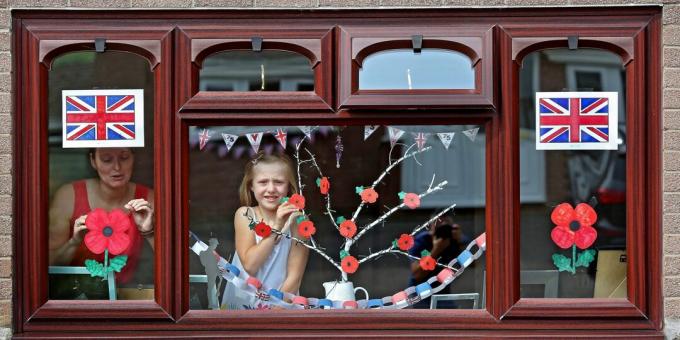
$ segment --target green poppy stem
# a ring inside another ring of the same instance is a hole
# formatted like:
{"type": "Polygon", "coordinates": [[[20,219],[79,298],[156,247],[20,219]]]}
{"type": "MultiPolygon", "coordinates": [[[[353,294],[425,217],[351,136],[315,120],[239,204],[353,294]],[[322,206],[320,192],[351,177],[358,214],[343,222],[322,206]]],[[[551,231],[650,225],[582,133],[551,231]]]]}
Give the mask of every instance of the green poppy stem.
{"type": "Polygon", "coordinates": [[[109,272],[107,270],[108,264],[108,249],[105,249],[104,267],[104,280],[106,280],[108,275],[105,275],[109,272]]]}
{"type": "Polygon", "coordinates": [[[572,262],[571,273],[573,274],[575,273],[576,249],[576,244],[572,245],[572,262]]]}

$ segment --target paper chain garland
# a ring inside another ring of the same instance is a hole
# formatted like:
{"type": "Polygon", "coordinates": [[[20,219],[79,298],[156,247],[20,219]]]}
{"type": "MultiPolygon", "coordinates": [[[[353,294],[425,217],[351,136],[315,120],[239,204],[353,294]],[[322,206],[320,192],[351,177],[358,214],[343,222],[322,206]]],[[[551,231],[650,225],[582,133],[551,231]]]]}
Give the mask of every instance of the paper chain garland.
{"type": "MultiPolygon", "coordinates": [[[[271,305],[288,309],[400,309],[410,306],[439,292],[451,283],[463,273],[465,269],[482,256],[486,249],[486,235],[483,233],[474,240],[438,274],[431,277],[426,281],[415,286],[411,286],[392,295],[377,299],[362,300],[358,301],[351,300],[343,301],[320,298],[310,298],[296,295],[265,286],[256,278],[248,275],[231,264],[220,255],[215,253],[218,258],[218,264],[222,277],[247,294],[271,305]]],[[[189,248],[197,255],[209,247],[190,230],[190,237],[197,241],[189,248]]]]}
{"type": "MultiPolygon", "coordinates": [[[[273,135],[281,145],[282,147],[286,148],[287,138],[287,131],[282,128],[278,128],[274,131],[265,131],[248,133],[244,134],[251,146],[254,152],[258,152],[259,150],[263,135],[266,133],[273,135]]],[[[410,132],[419,150],[424,147],[432,133],[418,132],[410,132]]],[[[405,133],[405,131],[390,126],[386,126],[389,137],[392,148],[405,133]]],[[[199,149],[203,150],[212,137],[212,132],[208,129],[201,129],[198,133],[199,149]]],[[[444,147],[448,150],[456,132],[441,132],[436,134],[444,147]]],[[[222,137],[228,153],[240,136],[226,133],[221,133],[222,137]]],[[[336,166],[339,167],[341,157],[343,149],[340,137],[339,135],[335,145],[336,157],[336,166]]],[[[479,131],[479,127],[462,131],[467,138],[474,142],[479,131]]],[[[378,129],[379,125],[369,125],[364,127],[364,140],[366,140],[378,129]]],[[[306,138],[311,139],[312,126],[297,126],[304,133],[306,138]]]]}

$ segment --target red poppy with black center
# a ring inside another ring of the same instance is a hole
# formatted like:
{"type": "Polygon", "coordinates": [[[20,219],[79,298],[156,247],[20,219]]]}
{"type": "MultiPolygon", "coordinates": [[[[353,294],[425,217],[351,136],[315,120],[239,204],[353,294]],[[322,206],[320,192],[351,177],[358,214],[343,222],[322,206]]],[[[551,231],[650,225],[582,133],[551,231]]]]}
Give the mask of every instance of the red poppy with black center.
{"type": "Polygon", "coordinates": [[[585,249],[591,246],[595,241],[597,237],[597,231],[591,226],[597,221],[597,215],[593,208],[585,203],[578,204],[575,209],[568,203],[563,203],[554,208],[551,214],[551,221],[557,225],[552,229],[551,236],[552,240],[561,248],[566,249],[571,247],[575,244],[579,249],[585,249]]]}
{"type": "Polygon", "coordinates": [[[350,255],[344,257],[341,261],[341,266],[343,271],[349,274],[355,273],[358,268],[359,264],[359,263],[356,258],[350,255]]]}
{"type": "Polygon", "coordinates": [[[355,223],[351,220],[346,220],[341,223],[339,227],[339,231],[341,235],[347,238],[351,238],[355,235],[357,231],[357,227],[355,223]]]}
{"type": "Polygon", "coordinates": [[[322,177],[319,184],[320,192],[320,193],[324,195],[328,194],[330,187],[330,183],[327,177],[322,177]]]}
{"type": "Polygon", "coordinates": [[[424,256],[420,259],[419,264],[422,269],[427,271],[431,271],[435,269],[436,262],[435,260],[432,256],[428,255],[424,256]]]}
{"type": "Polygon", "coordinates": [[[298,226],[298,233],[305,238],[310,238],[316,231],[315,227],[312,221],[306,220],[301,222],[298,226]]]}
{"type": "Polygon", "coordinates": [[[377,192],[372,188],[367,188],[362,191],[360,195],[363,202],[371,203],[375,203],[377,199],[379,196],[377,192]]]}
{"type": "Polygon", "coordinates": [[[271,232],[271,227],[262,221],[261,221],[254,227],[255,233],[259,236],[263,238],[270,236],[271,232]]]}
{"type": "Polygon", "coordinates": [[[127,250],[131,242],[130,238],[127,234],[128,229],[132,228],[129,216],[119,209],[116,209],[108,213],[103,209],[97,208],[88,213],[85,221],[88,231],[85,236],[84,241],[87,248],[94,254],[101,254],[107,249],[110,254],[115,255],[121,254],[127,250]]]}
{"type": "Polygon", "coordinates": [[[288,202],[289,202],[299,209],[301,210],[304,209],[305,205],[305,199],[302,195],[298,194],[294,194],[289,198],[288,202]]]}
{"type": "Polygon", "coordinates": [[[400,250],[406,251],[410,249],[414,244],[414,239],[412,235],[408,234],[402,234],[398,240],[397,244],[400,250]]]}

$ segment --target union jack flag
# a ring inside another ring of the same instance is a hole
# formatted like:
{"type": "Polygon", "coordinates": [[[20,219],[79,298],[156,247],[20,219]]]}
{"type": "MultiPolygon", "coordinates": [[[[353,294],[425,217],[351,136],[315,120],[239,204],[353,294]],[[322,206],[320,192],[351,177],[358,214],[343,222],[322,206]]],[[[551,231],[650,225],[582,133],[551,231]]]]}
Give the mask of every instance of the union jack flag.
{"type": "Polygon", "coordinates": [[[617,120],[618,116],[617,105],[618,98],[616,92],[550,92],[542,93],[538,92],[536,100],[536,129],[537,136],[536,143],[537,149],[617,149],[617,120]]]}
{"type": "Polygon", "coordinates": [[[138,146],[143,146],[143,90],[84,90],[82,91],[63,91],[63,116],[64,134],[63,139],[64,147],[138,146]]]}

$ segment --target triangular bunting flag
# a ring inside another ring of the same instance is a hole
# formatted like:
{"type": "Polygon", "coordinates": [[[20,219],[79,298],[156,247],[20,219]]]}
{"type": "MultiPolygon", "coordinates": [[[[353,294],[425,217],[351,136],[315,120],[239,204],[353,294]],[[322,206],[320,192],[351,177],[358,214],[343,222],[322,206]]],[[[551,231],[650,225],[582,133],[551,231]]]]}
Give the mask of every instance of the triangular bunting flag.
{"type": "Polygon", "coordinates": [[[237,135],[233,135],[224,133],[221,133],[222,136],[228,152],[235,143],[237,141],[238,137],[237,135]]]}
{"type": "Polygon", "coordinates": [[[284,149],[286,148],[287,134],[288,133],[284,130],[280,128],[278,128],[275,135],[273,136],[277,139],[284,149]]]}
{"type": "Polygon", "coordinates": [[[399,139],[404,133],[404,131],[402,130],[391,127],[388,126],[388,132],[391,145],[393,147],[399,139]]]}
{"type": "Polygon", "coordinates": [[[438,136],[445,148],[446,149],[448,150],[449,147],[454,138],[455,132],[449,132],[447,133],[437,133],[438,136]]]}
{"type": "Polygon", "coordinates": [[[259,149],[263,134],[263,132],[259,132],[255,133],[247,133],[246,136],[251,145],[253,149],[256,153],[260,150],[259,149]]]}
{"type": "Polygon", "coordinates": [[[379,125],[366,125],[368,126],[364,126],[364,140],[368,140],[366,139],[370,137],[371,133],[372,135],[379,127],[379,125]]]}
{"type": "Polygon", "coordinates": [[[311,135],[312,127],[310,126],[298,126],[298,127],[305,135],[308,139],[311,139],[311,135]]]}
{"type": "Polygon", "coordinates": [[[204,149],[210,139],[211,134],[210,130],[206,129],[203,129],[199,134],[199,149],[202,150],[204,149]]]}
{"type": "Polygon", "coordinates": [[[430,133],[427,133],[419,132],[417,133],[412,133],[415,142],[417,146],[419,151],[422,150],[429,137],[430,133]]]}
{"type": "Polygon", "coordinates": [[[463,132],[470,140],[474,142],[478,132],[479,128],[475,128],[463,131],[463,132]]]}

